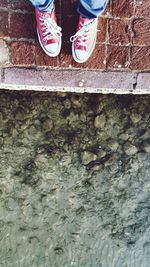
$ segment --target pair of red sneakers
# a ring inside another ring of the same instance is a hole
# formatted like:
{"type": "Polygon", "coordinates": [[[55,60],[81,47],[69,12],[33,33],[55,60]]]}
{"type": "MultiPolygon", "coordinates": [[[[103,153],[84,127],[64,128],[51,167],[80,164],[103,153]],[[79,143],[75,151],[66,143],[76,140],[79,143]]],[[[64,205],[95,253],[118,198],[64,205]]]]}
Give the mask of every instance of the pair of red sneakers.
{"type": "MultiPolygon", "coordinates": [[[[45,11],[47,12],[42,12],[37,9],[36,9],[37,31],[40,44],[43,49],[48,56],[53,57],[59,55],[61,49],[62,41],[62,28],[57,25],[57,21],[55,9],[54,9],[52,13],[45,11]]],[[[76,34],[71,37],[70,40],[72,43],[72,53],[73,57],[76,62],[81,63],[85,62],[89,58],[93,51],[95,46],[97,33],[97,29],[98,19],[92,19],[84,18],[80,16],[76,34]]]]}

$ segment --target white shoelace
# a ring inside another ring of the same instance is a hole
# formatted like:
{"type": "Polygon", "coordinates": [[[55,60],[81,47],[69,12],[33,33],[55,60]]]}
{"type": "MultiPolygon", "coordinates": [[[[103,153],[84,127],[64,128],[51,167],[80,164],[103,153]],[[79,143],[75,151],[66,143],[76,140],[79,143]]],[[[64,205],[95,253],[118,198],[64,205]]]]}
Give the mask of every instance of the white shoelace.
{"type": "Polygon", "coordinates": [[[40,18],[42,27],[42,30],[44,38],[43,40],[46,42],[49,40],[53,39],[54,38],[58,39],[62,36],[61,29],[62,31],[61,27],[59,27],[53,19],[49,17],[45,14],[42,14],[40,18]]]}
{"type": "Polygon", "coordinates": [[[90,32],[90,30],[96,31],[97,32],[98,30],[93,28],[93,23],[95,20],[96,19],[92,19],[90,22],[86,23],[82,24],[84,23],[81,24],[81,29],[79,29],[75,35],[71,36],[70,41],[73,42],[77,39],[78,39],[77,45],[81,46],[80,45],[86,48],[87,48],[88,42],[88,37],[90,36],[88,36],[90,32]]]}

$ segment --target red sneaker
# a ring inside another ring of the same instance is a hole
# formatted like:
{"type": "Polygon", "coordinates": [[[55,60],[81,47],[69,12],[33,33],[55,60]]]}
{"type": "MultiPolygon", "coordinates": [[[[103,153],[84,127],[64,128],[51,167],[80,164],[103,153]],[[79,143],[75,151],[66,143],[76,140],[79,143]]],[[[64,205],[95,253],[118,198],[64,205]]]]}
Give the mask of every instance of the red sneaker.
{"type": "Polygon", "coordinates": [[[85,62],[91,55],[95,47],[97,34],[98,18],[94,19],[92,19],[84,18],[80,16],[76,34],[70,38],[70,40],[72,43],[72,53],[73,57],[76,62],[81,63],[85,62]]]}
{"type": "Polygon", "coordinates": [[[46,54],[51,57],[55,57],[56,56],[60,53],[62,40],[61,39],[62,34],[61,31],[61,27],[58,26],[57,23],[56,13],[55,10],[51,13],[47,11],[40,11],[37,9],[35,9],[36,14],[37,28],[37,32],[39,41],[41,46],[46,54]]]}

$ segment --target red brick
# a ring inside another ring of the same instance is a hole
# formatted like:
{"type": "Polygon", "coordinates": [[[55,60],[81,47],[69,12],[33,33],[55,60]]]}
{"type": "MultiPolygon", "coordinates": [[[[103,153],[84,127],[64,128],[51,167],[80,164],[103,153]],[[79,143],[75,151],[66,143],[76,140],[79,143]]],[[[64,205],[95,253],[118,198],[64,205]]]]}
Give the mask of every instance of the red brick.
{"type": "Polygon", "coordinates": [[[97,44],[91,56],[88,61],[83,64],[83,67],[89,69],[98,69],[105,70],[106,67],[105,62],[106,61],[105,54],[105,49],[106,49],[105,45],[103,45],[97,44]]]}
{"type": "Polygon", "coordinates": [[[0,0],[0,7],[7,7],[8,3],[7,4],[7,0],[0,0]]]}
{"type": "Polygon", "coordinates": [[[98,26],[97,41],[98,42],[105,42],[106,40],[106,35],[107,23],[107,19],[105,18],[99,18],[98,26]]]}
{"type": "Polygon", "coordinates": [[[61,14],[61,5],[60,1],[56,0],[58,1],[55,1],[56,14],[61,14]]]}
{"type": "Polygon", "coordinates": [[[81,63],[76,63],[73,59],[71,49],[71,44],[69,43],[64,43],[62,51],[60,57],[60,66],[64,68],[79,68],[96,69],[100,69],[104,70],[105,68],[105,47],[106,46],[97,44],[93,53],[87,62],[80,64],[81,63]]]}
{"type": "Polygon", "coordinates": [[[69,15],[77,14],[77,1],[75,0],[68,0],[70,1],[66,0],[63,0],[62,3],[62,14],[69,15]]]}
{"type": "Polygon", "coordinates": [[[4,40],[0,39],[0,66],[5,66],[9,64],[9,51],[8,46],[6,42],[4,40]]]}
{"type": "Polygon", "coordinates": [[[133,22],[133,28],[134,36],[133,40],[134,44],[139,45],[150,45],[150,20],[138,19],[133,22]]]}
{"type": "Polygon", "coordinates": [[[131,40],[131,24],[129,20],[118,19],[118,20],[111,19],[110,21],[109,38],[111,40],[109,40],[111,44],[115,44],[122,45],[126,44],[126,45],[130,44],[131,40]]]}
{"type": "Polygon", "coordinates": [[[42,66],[55,67],[57,66],[58,58],[56,57],[53,58],[48,56],[49,55],[46,55],[40,46],[39,44],[35,49],[36,63],[37,66],[42,66]]]}
{"type": "Polygon", "coordinates": [[[150,46],[148,47],[134,47],[132,48],[131,59],[131,66],[132,70],[150,70],[150,46]]]}
{"type": "Polygon", "coordinates": [[[78,16],[65,16],[62,18],[62,22],[63,36],[63,40],[66,41],[70,41],[70,37],[75,34],[78,22],[78,16]]]}
{"type": "Polygon", "coordinates": [[[62,46],[62,48],[60,56],[60,66],[64,68],[67,68],[72,66],[73,62],[72,54],[71,49],[71,43],[66,43],[64,42],[62,46]]]}
{"type": "Polygon", "coordinates": [[[8,35],[8,12],[2,11],[0,13],[0,37],[7,37],[8,35]]]}
{"type": "Polygon", "coordinates": [[[112,15],[111,1],[109,1],[104,12],[101,14],[108,17],[110,16],[111,13],[112,15]]]}
{"type": "Polygon", "coordinates": [[[35,19],[33,15],[28,13],[26,14],[18,13],[14,12],[11,16],[10,23],[10,37],[15,38],[35,38],[36,34],[35,27],[35,19]]]}
{"type": "Polygon", "coordinates": [[[12,63],[12,64],[17,65],[21,65],[26,66],[26,65],[30,66],[35,65],[35,48],[32,44],[25,42],[13,42],[11,46],[12,63]]]}
{"type": "Polygon", "coordinates": [[[10,3],[10,7],[15,10],[20,9],[20,10],[33,11],[33,8],[30,2],[28,1],[30,0],[12,0],[14,1],[11,0],[10,3]]]}
{"type": "Polygon", "coordinates": [[[121,17],[127,18],[132,17],[134,9],[134,0],[112,0],[112,14],[114,17],[118,17],[123,18],[121,17]]]}
{"type": "Polygon", "coordinates": [[[110,46],[109,44],[108,49],[107,65],[109,69],[124,69],[128,68],[130,63],[129,58],[130,49],[127,47],[122,47],[110,46]]]}
{"type": "Polygon", "coordinates": [[[57,18],[60,26],[60,21],[63,29],[63,46],[60,56],[55,58],[51,58],[46,55],[40,47],[40,45],[35,46],[29,42],[22,41],[21,38],[30,39],[37,39],[36,28],[36,23],[34,13],[34,9],[29,0],[0,0],[0,38],[8,37],[12,38],[21,39],[21,40],[12,43],[10,51],[12,52],[11,56],[13,65],[28,66],[58,67],[67,68],[71,67],[80,69],[84,68],[89,69],[96,69],[105,70],[107,65],[108,70],[117,70],[128,69],[131,67],[132,70],[150,70],[150,0],[110,0],[105,11],[99,19],[99,31],[97,35],[97,45],[90,59],[85,64],[79,64],[73,61],[71,50],[70,36],[75,34],[78,22],[78,16],[76,8],[78,4],[78,0],[56,0],[55,2],[57,14],[63,13],[57,18]],[[107,48],[107,58],[105,41],[106,43],[107,26],[108,24],[109,35],[108,35],[110,43],[107,48]],[[8,6],[9,1],[10,13],[10,29],[8,22],[8,13],[6,9],[8,6]],[[132,40],[134,47],[132,47],[131,39],[132,40]]]}
{"type": "Polygon", "coordinates": [[[135,1],[135,16],[140,17],[146,18],[150,18],[150,0],[145,0],[143,1],[135,1]]]}

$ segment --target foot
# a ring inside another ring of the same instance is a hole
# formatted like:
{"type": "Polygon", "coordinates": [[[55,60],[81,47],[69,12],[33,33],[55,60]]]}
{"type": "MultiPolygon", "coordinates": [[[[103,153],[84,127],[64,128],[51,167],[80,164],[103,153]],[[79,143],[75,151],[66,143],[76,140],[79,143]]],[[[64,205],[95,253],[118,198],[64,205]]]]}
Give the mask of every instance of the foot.
{"type": "Polygon", "coordinates": [[[72,43],[72,54],[75,61],[79,63],[83,63],[88,60],[88,59],[91,55],[95,47],[97,34],[98,18],[94,19],[92,19],[84,18],[80,16],[78,25],[77,30],[75,35],[70,38],[70,40],[72,43]]]}
{"type": "Polygon", "coordinates": [[[62,40],[61,39],[62,34],[61,33],[61,28],[57,25],[57,21],[56,14],[55,10],[51,13],[47,11],[42,12],[37,9],[35,9],[36,14],[37,28],[37,32],[39,41],[42,48],[47,55],[51,57],[55,57],[56,56],[60,53],[62,40]]]}

